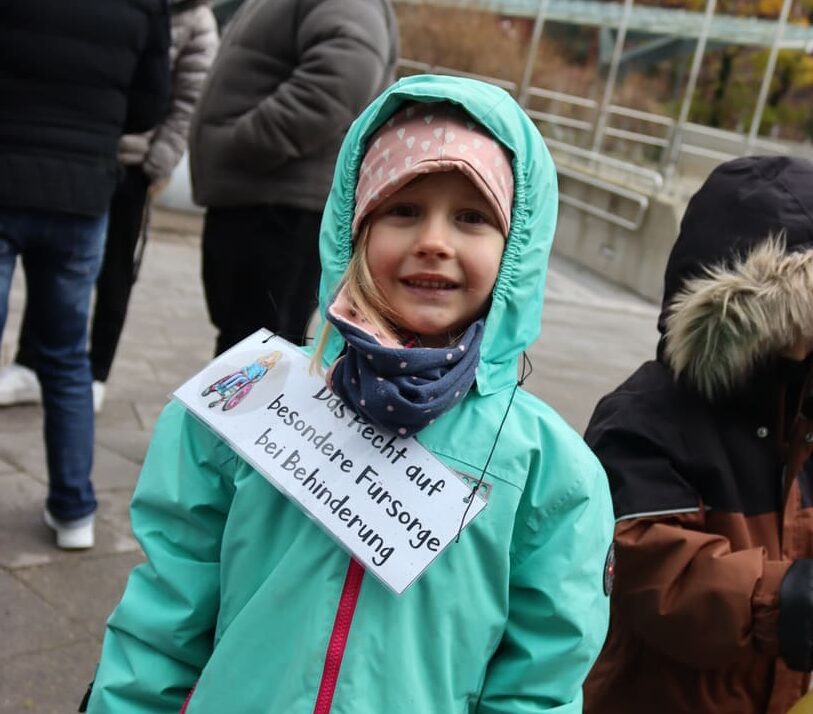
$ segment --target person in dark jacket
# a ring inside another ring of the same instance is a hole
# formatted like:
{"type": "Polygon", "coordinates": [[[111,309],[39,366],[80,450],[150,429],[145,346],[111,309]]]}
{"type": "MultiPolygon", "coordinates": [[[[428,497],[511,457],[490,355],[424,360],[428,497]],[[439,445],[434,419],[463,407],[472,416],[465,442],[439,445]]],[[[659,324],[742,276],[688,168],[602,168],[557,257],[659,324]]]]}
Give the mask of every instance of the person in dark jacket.
{"type": "Polygon", "coordinates": [[[785,713],[808,689],[813,661],[813,422],[813,163],[790,157],[746,157],[719,165],[690,201],[666,268],[657,360],[647,362],[596,407],[585,436],[608,472],[617,520],[615,536],[616,559],[610,635],[603,652],[586,685],[585,712],[607,714],[785,713]]]}
{"type": "Polygon", "coordinates": [[[191,177],[195,202],[207,207],[203,236],[203,282],[210,317],[218,332],[215,350],[218,354],[263,326],[293,342],[303,344],[307,325],[315,304],[320,269],[318,249],[319,227],[341,141],[352,119],[392,81],[398,56],[397,24],[390,0],[247,0],[232,18],[194,114],[189,139],[191,177]]]}
{"type": "Polygon", "coordinates": [[[0,334],[6,322],[11,281],[17,255],[21,255],[26,276],[30,344],[43,393],[49,488],[44,520],[55,532],[59,548],[85,548],[93,546],[93,515],[97,506],[90,478],[93,450],[93,415],[87,341],[88,314],[91,292],[101,260],[109,204],[117,179],[116,146],[123,131],[148,131],[166,114],[169,96],[169,22],[165,0],[108,0],[103,3],[66,3],[61,0],[4,0],[0,5],[0,173],[0,334]]]}
{"type": "MultiPolygon", "coordinates": [[[[118,144],[119,177],[110,203],[104,255],[96,286],[89,348],[91,364],[94,412],[102,409],[106,385],[124,326],[129,302],[147,237],[151,198],[166,184],[185,151],[191,115],[218,46],[217,24],[208,0],[170,0],[168,4],[171,18],[170,68],[172,79],[172,107],[157,127],[149,132],[123,135],[118,144]]],[[[41,389],[33,368],[34,359],[28,347],[28,332],[25,318],[20,332],[18,352],[13,363],[0,370],[0,406],[41,402],[41,389]]]]}

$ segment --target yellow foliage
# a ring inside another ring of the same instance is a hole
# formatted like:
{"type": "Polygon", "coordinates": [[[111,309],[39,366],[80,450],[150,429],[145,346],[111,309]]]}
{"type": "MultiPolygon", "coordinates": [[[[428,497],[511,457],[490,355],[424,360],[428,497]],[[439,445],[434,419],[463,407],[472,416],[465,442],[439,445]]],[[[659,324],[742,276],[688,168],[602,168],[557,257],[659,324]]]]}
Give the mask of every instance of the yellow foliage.
{"type": "Polygon", "coordinates": [[[804,55],[797,51],[787,50],[781,50],[777,57],[777,70],[780,72],[784,70],[790,76],[793,89],[801,89],[813,85],[813,57],[804,55]]]}
{"type": "Polygon", "coordinates": [[[761,16],[776,16],[780,13],[783,2],[783,0],[758,0],[757,7],[757,14],[761,16]]]}
{"type": "Polygon", "coordinates": [[[813,714],[813,693],[808,693],[794,705],[791,710],[789,710],[788,714],[813,714]]]}

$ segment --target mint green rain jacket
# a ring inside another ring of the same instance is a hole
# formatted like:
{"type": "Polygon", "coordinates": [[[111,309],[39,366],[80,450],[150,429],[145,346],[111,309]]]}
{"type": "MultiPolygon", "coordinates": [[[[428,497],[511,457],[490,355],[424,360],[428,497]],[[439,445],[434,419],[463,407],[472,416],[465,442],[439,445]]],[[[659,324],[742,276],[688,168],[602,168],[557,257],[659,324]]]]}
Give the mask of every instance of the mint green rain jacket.
{"type": "MultiPolygon", "coordinates": [[[[367,137],[406,100],[458,102],[514,153],[515,195],[511,230],[486,324],[476,385],[468,397],[419,434],[418,440],[451,468],[476,479],[483,469],[504,416],[506,420],[485,475],[487,507],[400,597],[366,574],[359,583],[346,582],[350,557],[327,534],[177,403],[170,404],[159,418],[132,504],[132,526],[149,560],[133,570],[121,601],[109,619],[89,709],[92,714],[176,714],[194,686],[187,714],[575,714],[582,711],[581,685],[603,643],[608,623],[608,599],[603,590],[603,570],[614,527],[606,476],[588,448],[550,407],[519,388],[511,402],[520,354],[538,337],[546,268],[557,212],[556,173],[536,128],[507,93],[492,86],[460,78],[420,76],[399,81],[374,102],[351,127],[340,155],[321,231],[321,311],[349,261],[356,176],[367,137]]],[[[327,362],[338,355],[342,341],[335,334],[327,347],[327,362]]]]}

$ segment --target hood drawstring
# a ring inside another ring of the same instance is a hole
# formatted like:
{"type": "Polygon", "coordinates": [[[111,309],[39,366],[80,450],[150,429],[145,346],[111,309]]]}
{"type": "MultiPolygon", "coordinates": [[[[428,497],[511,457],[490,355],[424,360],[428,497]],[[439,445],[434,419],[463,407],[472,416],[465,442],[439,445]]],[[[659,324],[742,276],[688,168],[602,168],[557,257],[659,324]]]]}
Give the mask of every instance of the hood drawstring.
{"type": "Polygon", "coordinates": [[[533,372],[533,366],[531,361],[526,352],[522,351],[522,362],[520,378],[513,387],[509,401],[497,431],[487,458],[477,482],[473,487],[470,496],[466,499],[467,505],[462,516],[455,542],[458,543],[469,511],[476,495],[483,482],[486,473],[494,452],[500,435],[511,407],[517,390],[533,372]]]}

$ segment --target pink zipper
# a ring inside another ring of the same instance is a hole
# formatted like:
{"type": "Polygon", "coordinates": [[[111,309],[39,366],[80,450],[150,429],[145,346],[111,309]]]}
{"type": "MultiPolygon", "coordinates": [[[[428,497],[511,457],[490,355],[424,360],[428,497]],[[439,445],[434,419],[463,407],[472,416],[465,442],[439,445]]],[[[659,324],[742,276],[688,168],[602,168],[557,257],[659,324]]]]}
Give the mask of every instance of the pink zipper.
{"type": "Polygon", "coordinates": [[[357,562],[351,558],[348,568],[327,650],[321,681],[314,709],[312,714],[328,714],[331,708],[339,673],[359,595],[364,574],[364,568],[357,562]]]}
{"type": "Polygon", "coordinates": [[[180,714],[185,714],[190,701],[195,690],[195,685],[189,692],[179,713],[180,714]]]}

